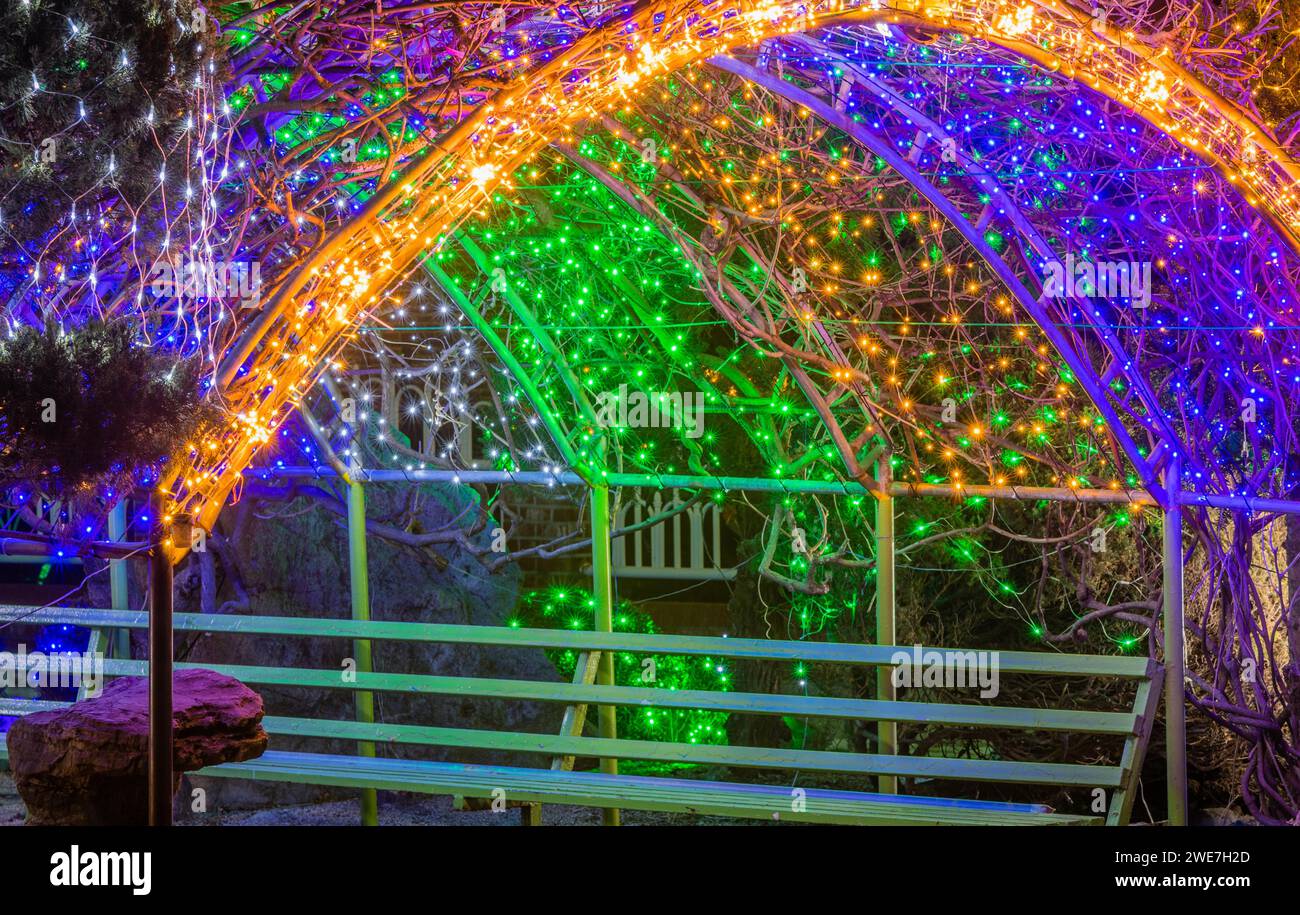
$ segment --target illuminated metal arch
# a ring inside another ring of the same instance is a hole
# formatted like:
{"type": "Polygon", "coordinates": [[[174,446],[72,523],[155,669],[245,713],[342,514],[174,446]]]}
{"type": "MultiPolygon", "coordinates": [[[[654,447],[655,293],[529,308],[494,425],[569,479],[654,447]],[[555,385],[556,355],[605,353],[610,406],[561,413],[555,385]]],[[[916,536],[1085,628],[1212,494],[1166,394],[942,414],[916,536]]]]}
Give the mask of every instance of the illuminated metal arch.
{"type": "Polygon", "coordinates": [[[226,354],[217,379],[238,417],[222,437],[193,452],[171,481],[178,512],[209,528],[245,465],[316,380],[354,328],[356,319],[495,189],[509,184],[509,175],[549,143],[563,139],[570,124],[625,101],[645,81],[695,61],[772,37],[839,24],[863,22],[959,31],[994,43],[1097,91],[1133,111],[1215,167],[1300,250],[1300,165],[1242,112],[1161,50],[1148,47],[1060,3],[1026,2],[1015,8],[997,0],[891,0],[884,2],[777,0],[703,4],[678,0],[644,0],[631,6],[625,17],[589,32],[561,55],[525,75],[454,128],[432,152],[372,197],[359,213],[277,286],[259,317],[226,354]]]}

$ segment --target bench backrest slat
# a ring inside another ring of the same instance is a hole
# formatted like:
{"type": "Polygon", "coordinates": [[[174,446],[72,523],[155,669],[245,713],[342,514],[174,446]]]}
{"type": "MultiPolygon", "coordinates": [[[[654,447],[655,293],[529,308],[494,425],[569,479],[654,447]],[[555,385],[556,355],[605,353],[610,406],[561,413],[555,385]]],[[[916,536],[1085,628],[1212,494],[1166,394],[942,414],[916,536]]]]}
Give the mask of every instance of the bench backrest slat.
{"type": "MultiPolygon", "coordinates": [[[[173,627],[179,631],[430,642],[436,643],[571,649],[577,651],[609,650],[668,655],[687,655],[884,666],[894,666],[900,651],[911,657],[913,647],[801,641],[563,630],[295,617],[248,616],[219,614],[175,614],[173,627]]],[[[1147,676],[1147,659],[1136,657],[1058,654],[1046,652],[999,651],[997,664],[1000,674],[1109,677],[1138,680],[1147,676]]],[[[32,614],[31,608],[0,606],[0,621],[16,619],[39,624],[65,622],[88,627],[148,628],[146,612],[74,608],[52,608],[32,614]]],[[[949,649],[926,646],[922,650],[976,655],[969,649],[949,649]]]]}
{"type": "Polygon", "coordinates": [[[1119,767],[1057,763],[1028,763],[958,758],[916,757],[850,752],[716,745],[433,727],[420,725],[376,724],[339,720],[268,717],[264,723],[269,733],[306,737],[487,750],[573,757],[630,759],[666,762],[830,772],[1028,784],[1119,787],[1123,773],[1119,767]]]}
{"type": "MultiPolygon", "coordinates": [[[[1127,735],[1134,733],[1137,717],[1131,712],[1086,711],[963,704],[930,703],[801,695],[692,690],[666,690],[649,687],[602,686],[577,683],[359,672],[344,680],[340,671],[302,668],[282,668],[178,662],[175,669],[208,669],[231,676],[245,683],[323,689],[528,700],[580,704],[695,709],[767,715],[926,723],[959,726],[1062,731],[1096,734],[1127,735]]],[[[105,659],[103,672],[110,677],[147,675],[146,661],[105,659]]]]}

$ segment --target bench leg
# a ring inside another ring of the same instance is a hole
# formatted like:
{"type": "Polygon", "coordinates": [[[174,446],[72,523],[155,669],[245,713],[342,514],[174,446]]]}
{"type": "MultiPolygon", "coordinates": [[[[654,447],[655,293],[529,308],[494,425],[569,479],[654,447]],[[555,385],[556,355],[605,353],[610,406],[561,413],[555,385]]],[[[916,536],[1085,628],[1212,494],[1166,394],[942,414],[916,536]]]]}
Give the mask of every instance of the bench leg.
{"type": "Polygon", "coordinates": [[[527,803],[520,806],[520,826],[542,826],[542,804],[527,803]]]}

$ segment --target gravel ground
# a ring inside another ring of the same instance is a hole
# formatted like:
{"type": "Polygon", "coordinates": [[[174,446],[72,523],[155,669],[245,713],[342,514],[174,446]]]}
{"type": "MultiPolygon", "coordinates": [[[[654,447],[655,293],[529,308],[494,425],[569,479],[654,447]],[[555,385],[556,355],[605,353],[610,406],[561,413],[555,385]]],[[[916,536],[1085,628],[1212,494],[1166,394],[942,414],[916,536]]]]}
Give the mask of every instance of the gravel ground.
{"type": "MultiPolygon", "coordinates": [[[[380,825],[407,826],[517,826],[520,821],[519,811],[511,808],[499,814],[488,811],[455,811],[450,797],[385,793],[379,795],[380,825]]],[[[180,825],[211,826],[353,826],[359,824],[359,803],[356,799],[335,802],[249,811],[213,811],[203,815],[190,815],[180,825]]],[[[756,821],[624,810],[622,818],[624,825],[765,825],[756,821]]],[[[542,825],[600,826],[601,812],[597,809],[560,805],[543,806],[542,825]]],[[[20,826],[25,819],[25,810],[8,773],[0,773],[0,826],[20,826]]]]}
{"type": "Polygon", "coordinates": [[[13,781],[7,772],[0,772],[0,826],[22,825],[25,818],[25,809],[17,794],[13,781]]]}

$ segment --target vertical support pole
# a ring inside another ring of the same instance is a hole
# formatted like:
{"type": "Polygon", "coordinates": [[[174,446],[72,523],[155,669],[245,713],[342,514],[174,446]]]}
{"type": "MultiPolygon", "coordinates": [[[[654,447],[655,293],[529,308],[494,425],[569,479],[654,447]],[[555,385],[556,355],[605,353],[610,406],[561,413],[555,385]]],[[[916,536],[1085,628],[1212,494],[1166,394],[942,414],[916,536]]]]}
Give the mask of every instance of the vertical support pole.
{"type": "MultiPolygon", "coordinates": [[[[365,517],[365,499],[363,487],[357,478],[358,470],[354,467],[348,481],[348,512],[347,510],[352,619],[366,621],[370,620],[370,605],[365,517]]],[[[363,826],[378,826],[377,795],[374,788],[365,788],[361,795],[361,820],[363,826]]],[[[358,639],[352,644],[357,673],[368,673],[372,671],[372,648],[370,639],[358,639]]],[[[373,692],[358,690],[355,695],[356,719],[367,724],[374,722],[373,692]]],[[[375,743],[361,740],[358,744],[359,756],[375,757],[375,743]]]]}
{"type": "Polygon", "coordinates": [[[155,498],[151,503],[153,541],[149,551],[150,586],[149,659],[148,822],[150,826],[170,826],[172,821],[173,774],[173,573],[171,558],[166,540],[167,528],[163,521],[165,506],[162,498],[155,498]]]}
{"type": "MultiPolygon", "coordinates": [[[[876,464],[876,479],[881,484],[876,496],[875,540],[877,568],[876,641],[877,645],[894,645],[896,640],[895,621],[895,538],[894,534],[895,512],[890,486],[892,482],[891,456],[885,452],[876,464]]],[[[897,754],[897,722],[881,721],[878,725],[879,754],[892,755],[897,754]]],[[[897,697],[892,676],[892,668],[882,666],[876,668],[877,699],[893,701],[897,697]]],[[[878,789],[881,793],[898,794],[897,776],[881,775],[878,779],[878,789]]]]}
{"type": "MultiPolygon", "coordinates": [[[[611,528],[609,490],[607,486],[599,485],[591,489],[593,589],[595,599],[595,631],[612,632],[613,612],[613,584],[611,550],[611,528]]],[[[601,704],[597,709],[598,731],[599,737],[612,739],[617,736],[616,707],[601,704]]],[[[614,686],[614,652],[601,651],[595,679],[598,685],[614,686]]],[[[620,825],[620,811],[615,808],[603,809],[603,825],[620,825]]],[[[601,772],[618,774],[618,759],[602,757],[600,764],[601,772]]]]}
{"type": "MultiPolygon", "coordinates": [[[[128,610],[128,583],[126,561],[121,559],[111,559],[109,563],[109,571],[111,606],[115,610],[128,610]]],[[[110,540],[115,542],[120,541],[125,537],[126,527],[126,499],[122,498],[111,511],[108,518],[108,531],[110,540]]],[[[113,656],[119,659],[130,659],[130,630],[122,628],[111,631],[110,649],[113,656]]]]}
{"type": "Polygon", "coordinates": [[[1185,694],[1185,654],[1182,528],[1182,505],[1176,500],[1181,488],[1180,459],[1176,453],[1171,457],[1164,476],[1164,485],[1170,501],[1163,518],[1163,601],[1164,677],[1168,810],[1168,823],[1175,826],[1186,826],[1188,810],[1186,758],[1185,694]]]}

